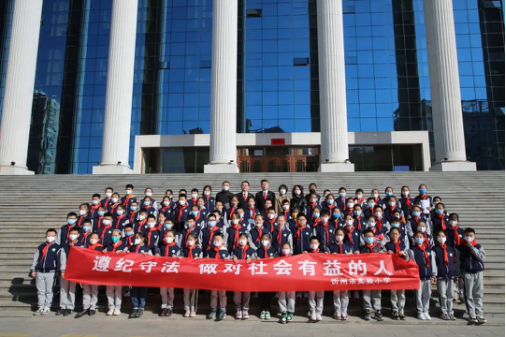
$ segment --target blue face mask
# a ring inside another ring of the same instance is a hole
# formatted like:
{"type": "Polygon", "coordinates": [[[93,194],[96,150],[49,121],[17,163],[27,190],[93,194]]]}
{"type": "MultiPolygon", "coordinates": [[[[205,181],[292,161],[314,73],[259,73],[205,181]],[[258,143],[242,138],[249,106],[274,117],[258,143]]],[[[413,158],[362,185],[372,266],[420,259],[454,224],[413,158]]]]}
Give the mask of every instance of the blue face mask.
{"type": "Polygon", "coordinates": [[[341,198],[342,198],[346,197],[346,193],[342,192],[340,193],[339,194],[341,198]]]}
{"type": "Polygon", "coordinates": [[[388,197],[392,196],[392,192],[385,192],[385,195],[388,197]]]}
{"type": "Polygon", "coordinates": [[[96,205],[100,202],[97,200],[92,200],[92,204],[95,205],[96,205]]]}
{"type": "Polygon", "coordinates": [[[166,229],[170,229],[174,226],[171,224],[165,224],[164,227],[166,229]]]}
{"type": "Polygon", "coordinates": [[[77,219],[67,219],[67,223],[71,225],[75,224],[77,221],[77,219]]]}
{"type": "Polygon", "coordinates": [[[83,230],[86,232],[90,231],[91,229],[91,227],[87,226],[83,226],[83,230]]]}
{"type": "Polygon", "coordinates": [[[424,238],[418,237],[415,238],[415,243],[420,245],[424,243],[424,238]]]}
{"type": "Polygon", "coordinates": [[[352,213],[356,216],[359,216],[363,213],[360,211],[355,211],[352,213]]]}
{"type": "Polygon", "coordinates": [[[119,237],[112,237],[112,239],[113,243],[117,243],[120,239],[119,237]]]}
{"type": "Polygon", "coordinates": [[[341,217],[341,214],[339,213],[334,213],[332,214],[333,218],[337,218],[336,219],[341,217]]]}
{"type": "Polygon", "coordinates": [[[248,223],[251,224],[253,224],[255,222],[254,219],[248,219],[248,223]]]}
{"type": "Polygon", "coordinates": [[[372,244],[374,241],[374,237],[365,237],[364,239],[365,243],[370,244],[372,244]]]}
{"type": "Polygon", "coordinates": [[[137,210],[137,207],[135,206],[130,206],[130,210],[135,211],[137,210]]]}
{"type": "Polygon", "coordinates": [[[98,211],[98,215],[101,216],[102,216],[106,213],[103,211],[98,211]]]}
{"type": "Polygon", "coordinates": [[[125,233],[125,236],[128,237],[132,236],[134,233],[132,232],[128,233],[125,233]]]}
{"type": "Polygon", "coordinates": [[[146,201],[145,200],[144,205],[147,206],[151,205],[151,202],[150,201],[146,201]]]}
{"type": "Polygon", "coordinates": [[[329,205],[333,205],[334,204],[334,200],[333,199],[329,199],[328,201],[327,199],[327,204],[329,205]]]}
{"type": "Polygon", "coordinates": [[[392,222],[391,227],[395,228],[399,228],[400,226],[400,224],[398,223],[393,223],[392,222]]]}
{"type": "Polygon", "coordinates": [[[200,213],[198,211],[192,211],[192,215],[196,216],[200,213]]]}
{"type": "Polygon", "coordinates": [[[440,215],[444,213],[444,209],[436,209],[436,214],[440,215]]]}
{"type": "Polygon", "coordinates": [[[214,221],[210,221],[207,223],[209,227],[214,227],[216,224],[216,222],[214,221]]]}
{"type": "Polygon", "coordinates": [[[412,215],[415,217],[419,217],[420,216],[420,212],[416,211],[417,212],[412,212],[412,215]]]}
{"type": "Polygon", "coordinates": [[[425,189],[421,189],[419,190],[420,194],[424,195],[422,194],[426,194],[427,190],[425,189]]]}
{"type": "Polygon", "coordinates": [[[368,203],[368,207],[372,209],[374,206],[375,208],[375,203],[368,203]]]}
{"type": "Polygon", "coordinates": [[[319,213],[313,213],[313,218],[318,219],[320,215],[319,213]]]}

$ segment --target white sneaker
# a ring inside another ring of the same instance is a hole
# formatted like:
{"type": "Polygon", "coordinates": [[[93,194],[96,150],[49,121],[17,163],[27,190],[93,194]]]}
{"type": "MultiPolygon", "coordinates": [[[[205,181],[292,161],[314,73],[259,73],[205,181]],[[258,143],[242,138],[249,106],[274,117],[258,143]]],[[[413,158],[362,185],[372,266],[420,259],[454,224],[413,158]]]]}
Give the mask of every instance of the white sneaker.
{"type": "Polygon", "coordinates": [[[426,320],[426,318],[424,314],[425,313],[419,312],[417,318],[420,320],[426,320]]]}
{"type": "Polygon", "coordinates": [[[45,315],[49,314],[50,310],[50,308],[48,307],[44,307],[41,313],[41,315],[45,315]]]}
{"type": "Polygon", "coordinates": [[[428,312],[425,312],[424,315],[426,320],[431,320],[431,317],[428,312]]]}
{"type": "Polygon", "coordinates": [[[33,313],[33,316],[38,316],[42,315],[42,314],[44,307],[39,307],[38,310],[33,313]]]}
{"type": "Polygon", "coordinates": [[[114,312],[114,309],[109,309],[107,313],[105,314],[108,316],[112,316],[114,312]]]}
{"type": "Polygon", "coordinates": [[[316,314],[316,321],[321,321],[322,319],[322,315],[320,314],[316,314]]]}
{"type": "Polygon", "coordinates": [[[316,321],[317,319],[316,313],[315,311],[311,311],[311,316],[310,314],[311,320],[312,321],[316,321]]]}
{"type": "Polygon", "coordinates": [[[121,313],[120,309],[116,309],[114,310],[112,315],[115,316],[120,316],[121,314],[121,313]]]}

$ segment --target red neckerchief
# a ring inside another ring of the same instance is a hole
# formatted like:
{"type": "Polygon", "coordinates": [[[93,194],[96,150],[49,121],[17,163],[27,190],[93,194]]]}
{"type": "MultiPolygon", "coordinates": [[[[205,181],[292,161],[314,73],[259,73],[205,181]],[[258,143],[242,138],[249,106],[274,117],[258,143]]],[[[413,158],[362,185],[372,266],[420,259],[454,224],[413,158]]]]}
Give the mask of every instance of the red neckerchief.
{"type": "Polygon", "coordinates": [[[310,249],[310,253],[318,253],[320,251],[319,247],[315,250],[314,251],[311,247],[310,249]]]}
{"type": "Polygon", "coordinates": [[[229,213],[231,218],[232,215],[232,213],[233,215],[238,207],[236,206],[232,206],[230,209],[230,213],[229,213]]]}
{"type": "Polygon", "coordinates": [[[336,243],[338,250],[338,254],[342,254],[342,247],[343,241],[339,242],[336,241],[336,243]]]}
{"type": "Polygon", "coordinates": [[[314,203],[310,201],[309,204],[310,207],[311,205],[311,210],[315,210],[314,209],[317,204],[317,202],[314,203]]]}
{"type": "Polygon", "coordinates": [[[430,247],[430,242],[429,244],[428,238],[426,232],[423,232],[424,238],[424,243],[426,247],[430,247]]]}
{"type": "Polygon", "coordinates": [[[231,248],[235,248],[237,247],[240,233],[239,229],[243,227],[239,224],[232,224],[232,227],[235,231],[234,236],[233,247],[231,248]]]}
{"type": "Polygon", "coordinates": [[[287,218],[287,222],[289,220],[290,216],[289,210],[282,212],[285,217],[286,220],[287,218]]]}
{"type": "Polygon", "coordinates": [[[450,226],[450,227],[454,232],[455,239],[454,241],[457,246],[460,245],[461,242],[458,231],[458,224],[455,226],[450,226]]]}
{"type": "Polygon", "coordinates": [[[356,218],[358,231],[359,229],[360,231],[362,230],[361,223],[360,218],[361,220],[361,215],[357,216],[356,218]]]}
{"type": "Polygon", "coordinates": [[[188,236],[192,231],[194,227],[190,228],[187,228],[185,236],[185,241],[187,241],[188,236]]]}
{"type": "Polygon", "coordinates": [[[97,247],[103,247],[103,245],[98,242],[94,245],[88,245],[88,249],[93,250],[97,247]]]}
{"type": "Polygon", "coordinates": [[[333,205],[328,205],[327,203],[327,207],[328,209],[330,214],[332,214],[333,210],[335,207],[335,203],[331,204],[333,205]]]}
{"type": "Polygon", "coordinates": [[[389,206],[389,207],[391,214],[393,213],[396,208],[395,204],[394,206],[389,206]]]}
{"type": "Polygon", "coordinates": [[[321,223],[322,223],[321,217],[320,217],[316,219],[313,219],[314,223],[313,227],[315,228],[317,226],[321,223]]]}
{"type": "Polygon", "coordinates": [[[348,227],[349,226],[344,226],[344,229],[348,232],[347,235],[351,245],[355,244],[354,243],[352,236],[352,234],[355,229],[354,225],[350,230],[348,227]]]}
{"type": "Polygon", "coordinates": [[[122,216],[117,216],[117,222],[115,228],[116,229],[118,229],[120,221],[122,221],[120,220],[126,216],[124,215],[120,215],[122,216]]]}
{"type": "Polygon", "coordinates": [[[149,209],[153,207],[151,204],[149,205],[144,205],[145,210],[146,209],[149,209]]]}
{"type": "Polygon", "coordinates": [[[192,198],[191,200],[195,206],[197,204],[198,198],[192,198]]]}
{"type": "MultiPolygon", "coordinates": [[[[462,240],[461,245],[464,246],[469,247],[467,246],[467,242],[466,240],[462,240]]],[[[477,243],[474,239],[471,243],[471,247],[477,245],[477,243]]]]}
{"type": "Polygon", "coordinates": [[[248,208],[250,212],[250,218],[253,219],[256,215],[256,211],[255,207],[248,207],[248,208]]]}
{"type": "Polygon", "coordinates": [[[196,224],[200,218],[200,213],[201,215],[200,211],[197,216],[196,215],[195,219],[196,224]]]}
{"type": "Polygon", "coordinates": [[[194,246],[189,246],[187,243],[186,247],[187,247],[189,251],[188,253],[188,257],[193,258],[194,258],[192,252],[193,250],[196,246],[196,244],[192,245],[194,246]]]}
{"type": "Polygon", "coordinates": [[[68,227],[67,234],[67,240],[69,240],[70,231],[73,226],[73,225],[68,224],[67,227],[68,227]]]}
{"type": "Polygon", "coordinates": [[[161,211],[164,212],[165,212],[166,209],[170,209],[170,204],[167,206],[162,207],[161,211]]]}
{"type": "Polygon", "coordinates": [[[81,223],[84,219],[85,215],[83,215],[79,217],[77,222],[77,226],[79,227],[83,227],[81,225],[81,223]]]}
{"type": "Polygon", "coordinates": [[[412,208],[412,206],[409,196],[405,198],[402,199],[405,199],[405,203],[408,207],[410,211],[412,208]]]}
{"type": "Polygon", "coordinates": [[[213,249],[215,252],[215,259],[219,259],[217,260],[221,259],[221,255],[219,253],[221,246],[219,247],[214,246],[213,249]]]}
{"type": "Polygon", "coordinates": [[[94,211],[98,209],[100,207],[100,203],[96,205],[92,205],[90,208],[94,214],[94,211]]]}
{"type": "Polygon", "coordinates": [[[130,223],[133,223],[133,218],[135,215],[135,211],[130,211],[130,215],[129,219],[130,223]]]}
{"type": "Polygon", "coordinates": [[[249,246],[247,243],[242,249],[241,247],[242,253],[242,258],[245,262],[247,258],[247,254],[246,253],[248,248],[249,250],[249,246]]]}
{"type": "Polygon", "coordinates": [[[128,205],[129,201],[133,196],[133,194],[129,194],[131,195],[126,195],[123,204],[126,207],[128,205]]]}
{"type": "Polygon", "coordinates": [[[379,197],[374,200],[375,202],[375,206],[377,206],[379,201],[381,201],[381,200],[379,197]]]}
{"type": "Polygon", "coordinates": [[[363,197],[359,200],[355,197],[354,199],[358,205],[359,203],[360,205],[364,203],[365,201],[364,197],[363,197]]]}
{"type": "Polygon", "coordinates": [[[107,196],[104,203],[104,207],[108,206],[109,202],[109,200],[110,200],[107,196]]]}
{"type": "Polygon", "coordinates": [[[140,248],[141,248],[142,244],[138,244],[140,245],[136,245],[135,249],[135,253],[138,253],[140,248]]]}
{"type": "Polygon", "coordinates": [[[157,230],[162,231],[164,224],[164,223],[157,222],[157,225],[155,227],[157,230]]]}
{"type": "Polygon", "coordinates": [[[444,262],[447,267],[449,263],[449,261],[448,255],[447,248],[446,244],[440,244],[438,241],[438,246],[443,250],[444,258],[444,262]]]}
{"type": "Polygon", "coordinates": [[[326,240],[327,246],[330,242],[329,230],[328,227],[329,225],[328,220],[325,224],[323,221],[319,224],[325,228],[326,236],[326,240]]]}
{"type": "Polygon", "coordinates": [[[215,233],[215,232],[219,230],[219,227],[217,226],[215,226],[211,228],[208,228],[210,232],[210,238],[209,236],[208,246],[211,246],[211,241],[213,240],[215,233]]]}
{"type": "Polygon", "coordinates": [[[436,217],[440,219],[441,221],[441,228],[444,232],[446,229],[446,224],[444,219],[445,215],[444,213],[440,215],[436,214],[436,217]]]}
{"type": "Polygon", "coordinates": [[[381,218],[379,218],[375,216],[376,222],[376,226],[380,232],[382,229],[382,223],[381,218]]]}
{"type": "Polygon", "coordinates": [[[281,246],[282,240],[282,231],[284,228],[285,227],[281,228],[278,227],[278,234],[276,238],[277,241],[280,246],[281,246]]]}
{"type": "Polygon", "coordinates": [[[120,203],[114,203],[116,204],[111,204],[110,207],[110,212],[113,213],[114,213],[115,210],[119,204],[120,203]]]}
{"type": "Polygon", "coordinates": [[[117,243],[113,243],[112,245],[113,247],[113,251],[111,252],[116,252],[116,250],[119,246],[123,244],[123,243],[120,239],[117,243]]]}
{"type": "Polygon", "coordinates": [[[419,219],[421,218],[419,217],[411,217],[414,219],[415,223],[416,224],[417,224],[419,219]]]}
{"type": "Polygon", "coordinates": [[[428,194],[427,193],[423,195],[421,194],[419,194],[419,197],[424,200],[426,200],[428,198],[428,194]]]}
{"type": "Polygon", "coordinates": [[[364,247],[368,248],[370,251],[370,253],[374,253],[374,248],[376,247],[376,243],[373,243],[371,246],[367,244],[364,245],[364,247]]]}
{"type": "Polygon", "coordinates": [[[103,216],[101,217],[96,218],[98,219],[98,221],[97,228],[101,228],[103,227],[102,224],[103,216]]]}
{"type": "Polygon", "coordinates": [[[298,226],[297,232],[295,234],[296,242],[298,246],[300,242],[300,236],[302,229],[306,228],[304,227],[302,227],[298,226]]]}
{"type": "Polygon", "coordinates": [[[268,247],[263,247],[264,251],[264,258],[267,258],[268,256],[268,248],[270,247],[266,246],[268,247]]]}
{"type": "Polygon", "coordinates": [[[106,232],[108,227],[109,227],[111,226],[104,227],[106,226],[102,227],[102,232],[100,238],[102,240],[106,232]]]}
{"type": "Polygon", "coordinates": [[[52,243],[46,243],[46,245],[43,249],[42,252],[42,256],[40,260],[39,261],[39,262],[43,262],[42,261],[45,257],[47,253],[47,251],[49,247],[52,243]]]}
{"type": "Polygon", "coordinates": [[[132,239],[134,236],[132,235],[130,236],[126,236],[127,244],[130,249],[132,245],[132,239]]]}
{"type": "Polygon", "coordinates": [[[419,249],[424,253],[424,257],[426,265],[426,267],[429,267],[430,265],[430,259],[428,253],[426,251],[426,247],[425,243],[420,246],[419,245],[415,245],[415,247],[419,249]]]}
{"type": "Polygon", "coordinates": [[[177,244],[174,242],[170,243],[172,244],[167,244],[165,247],[165,256],[168,257],[169,257],[169,247],[175,246],[177,244]]]}
{"type": "Polygon", "coordinates": [[[178,202],[179,213],[177,219],[178,222],[180,222],[182,217],[183,211],[185,209],[188,207],[188,203],[185,203],[182,207],[178,202]]]}
{"type": "Polygon", "coordinates": [[[84,242],[86,240],[87,236],[89,236],[91,233],[91,231],[87,231],[89,232],[84,232],[81,239],[81,242],[84,242]]]}
{"type": "Polygon", "coordinates": [[[152,232],[157,230],[156,226],[152,228],[148,228],[147,239],[148,243],[147,241],[147,246],[151,247],[151,234],[152,232]]]}
{"type": "Polygon", "coordinates": [[[400,245],[401,243],[399,239],[397,242],[394,242],[392,239],[391,242],[391,243],[395,244],[395,253],[398,255],[401,251],[401,247],[400,245]]]}
{"type": "Polygon", "coordinates": [[[262,235],[263,225],[261,226],[254,227],[258,230],[258,236],[256,240],[255,241],[256,244],[260,239],[260,238],[262,235]]]}
{"type": "Polygon", "coordinates": [[[134,232],[137,232],[141,230],[141,229],[147,221],[147,218],[145,218],[145,219],[139,222],[138,222],[137,226],[138,226],[136,231],[134,227],[134,232]]]}
{"type": "Polygon", "coordinates": [[[276,220],[275,218],[271,220],[268,217],[266,220],[270,225],[271,227],[270,232],[273,232],[274,230],[274,224],[276,220]]]}

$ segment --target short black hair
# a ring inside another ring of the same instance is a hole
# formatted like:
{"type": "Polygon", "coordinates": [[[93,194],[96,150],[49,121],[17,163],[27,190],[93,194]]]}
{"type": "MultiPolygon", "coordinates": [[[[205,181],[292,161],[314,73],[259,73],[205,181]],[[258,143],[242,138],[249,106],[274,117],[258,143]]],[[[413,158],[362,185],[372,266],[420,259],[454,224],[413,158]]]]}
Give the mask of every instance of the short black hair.
{"type": "Polygon", "coordinates": [[[261,182],[262,183],[266,182],[269,183],[267,179],[262,179],[261,182]]]}
{"type": "Polygon", "coordinates": [[[249,187],[250,185],[249,181],[245,180],[241,182],[241,187],[242,185],[242,184],[247,183],[249,187]]]}
{"type": "Polygon", "coordinates": [[[95,198],[96,197],[100,199],[101,197],[101,195],[97,193],[96,193],[92,195],[92,198],[95,198]]]}
{"type": "Polygon", "coordinates": [[[67,214],[67,218],[71,216],[73,216],[77,217],[77,214],[74,212],[70,212],[67,214]]]}
{"type": "Polygon", "coordinates": [[[113,217],[113,214],[109,212],[106,212],[104,215],[104,217],[113,217]]]}
{"type": "Polygon", "coordinates": [[[125,188],[126,189],[131,188],[129,189],[134,189],[134,186],[131,184],[127,184],[125,188]]]}
{"type": "Polygon", "coordinates": [[[156,220],[156,218],[154,214],[151,214],[147,216],[147,219],[152,219],[156,220]]]}
{"type": "Polygon", "coordinates": [[[83,223],[84,224],[88,223],[91,224],[92,223],[91,219],[85,219],[83,223]]]}
{"type": "Polygon", "coordinates": [[[69,233],[75,231],[73,232],[78,232],[79,235],[81,232],[80,228],[76,226],[77,227],[72,227],[69,231],[69,233]]]}
{"type": "Polygon", "coordinates": [[[182,197],[186,199],[187,197],[187,195],[183,193],[180,193],[178,196],[178,198],[181,198],[182,197]]]}
{"type": "Polygon", "coordinates": [[[123,229],[127,229],[128,228],[133,229],[133,226],[130,224],[128,224],[124,226],[123,229]]]}
{"type": "Polygon", "coordinates": [[[189,220],[195,220],[195,216],[191,215],[190,215],[186,218],[187,222],[189,220]]]}
{"type": "Polygon", "coordinates": [[[474,228],[469,227],[464,230],[464,234],[469,233],[477,234],[476,233],[474,229],[474,228]]]}
{"type": "Polygon", "coordinates": [[[454,216],[458,219],[456,220],[459,220],[459,215],[456,213],[452,213],[449,215],[449,219],[450,218],[454,216]]]}
{"type": "Polygon", "coordinates": [[[56,235],[57,233],[56,229],[52,228],[48,228],[50,229],[47,229],[46,234],[48,234],[50,232],[54,232],[56,235]]]}
{"type": "Polygon", "coordinates": [[[306,215],[303,213],[298,213],[297,215],[297,219],[302,218],[307,219],[306,215]]]}
{"type": "Polygon", "coordinates": [[[330,215],[329,211],[327,209],[323,209],[325,210],[322,210],[320,214],[321,214],[322,218],[324,216],[330,215]]]}
{"type": "Polygon", "coordinates": [[[188,236],[188,240],[190,237],[192,238],[196,241],[198,240],[198,236],[194,233],[190,233],[188,236]]]}
{"type": "Polygon", "coordinates": [[[319,242],[319,240],[317,236],[311,236],[309,241],[316,240],[319,242]]]}
{"type": "Polygon", "coordinates": [[[367,229],[363,232],[364,238],[366,234],[370,233],[374,235],[374,231],[371,229],[367,229]]]}
{"type": "Polygon", "coordinates": [[[105,189],[106,191],[109,190],[114,191],[112,187],[106,187],[105,189]]]}
{"type": "Polygon", "coordinates": [[[390,232],[394,231],[398,231],[396,232],[400,233],[400,229],[396,227],[394,227],[390,229],[390,232]]]}
{"type": "Polygon", "coordinates": [[[224,235],[222,233],[218,233],[213,236],[215,237],[220,237],[223,241],[224,239],[224,235]]]}

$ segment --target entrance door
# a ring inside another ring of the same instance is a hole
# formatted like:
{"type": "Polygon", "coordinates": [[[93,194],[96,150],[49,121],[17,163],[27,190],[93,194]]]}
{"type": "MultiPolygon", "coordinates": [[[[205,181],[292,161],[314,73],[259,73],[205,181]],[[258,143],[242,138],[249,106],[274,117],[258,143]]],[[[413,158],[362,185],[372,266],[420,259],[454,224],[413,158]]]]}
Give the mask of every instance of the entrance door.
{"type": "Polygon", "coordinates": [[[294,156],[293,159],[293,163],[292,172],[306,172],[307,168],[307,158],[304,156],[294,156]]]}
{"type": "Polygon", "coordinates": [[[290,157],[266,157],[265,159],[265,163],[266,167],[264,172],[290,172],[290,166],[291,162],[290,157]]]}

